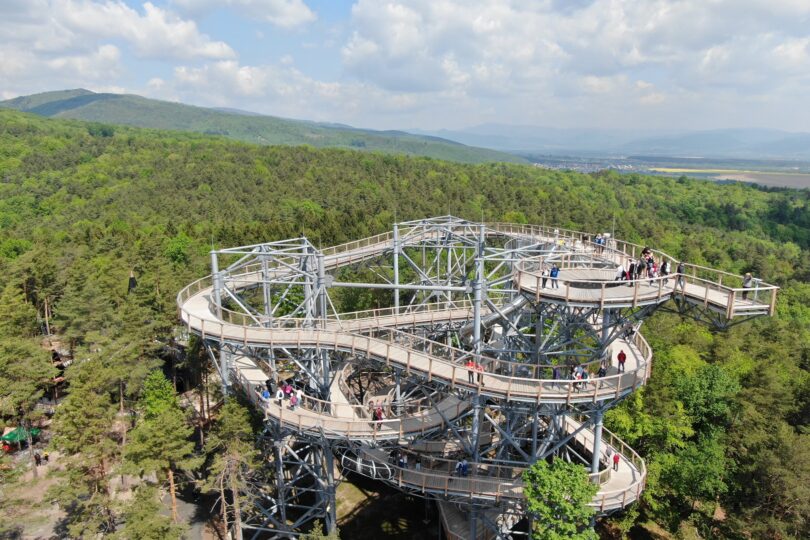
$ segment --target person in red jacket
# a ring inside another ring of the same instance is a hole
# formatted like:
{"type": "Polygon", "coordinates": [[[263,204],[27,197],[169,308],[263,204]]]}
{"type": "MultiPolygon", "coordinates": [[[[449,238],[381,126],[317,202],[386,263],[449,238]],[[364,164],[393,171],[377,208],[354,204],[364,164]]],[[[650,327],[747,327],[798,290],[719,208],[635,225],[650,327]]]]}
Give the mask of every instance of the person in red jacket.
{"type": "Polygon", "coordinates": [[[622,349],[617,356],[618,364],[618,371],[620,372],[624,372],[625,370],[625,364],[627,356],[623,349],[622,349]]]}
{"type": "Polygon", "coordinates": [[[618,469],[620,461],[620,455],[618,452],[613,455],[613,469],[614,471],[618,471],[618,469]]]}

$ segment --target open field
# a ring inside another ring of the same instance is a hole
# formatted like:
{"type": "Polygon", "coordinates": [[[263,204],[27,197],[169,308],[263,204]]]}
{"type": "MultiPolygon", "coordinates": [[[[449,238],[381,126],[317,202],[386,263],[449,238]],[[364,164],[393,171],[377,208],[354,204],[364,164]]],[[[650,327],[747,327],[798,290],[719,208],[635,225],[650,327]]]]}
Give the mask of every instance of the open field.
{"type": "Polygon", "coordinates": [[[659,167],[649,169],[653,172],[671,175],[680,174],[715,180],[730,180],[754,183],[765,186],[778,187],[785,187],[801,189],[810,189],[810,173],[800,172],[772,172],[748,170],[724,169],[714,169],[708,168],[702,169],[659,167]]]}

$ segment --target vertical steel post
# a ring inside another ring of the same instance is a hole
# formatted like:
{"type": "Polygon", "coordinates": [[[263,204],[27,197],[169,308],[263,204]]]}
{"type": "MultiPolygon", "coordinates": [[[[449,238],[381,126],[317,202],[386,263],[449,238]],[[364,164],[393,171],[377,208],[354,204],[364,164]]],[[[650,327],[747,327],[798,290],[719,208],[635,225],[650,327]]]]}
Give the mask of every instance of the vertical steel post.
{"type": "Polygon", "coordinates": [[[268,327],[271,325],[272,311],[272,303],[271,288],[268,282],[270,278],[268,266],[267,256],[263,254],[261,256],[262,285],[264,308],[263,312],[267,319],[266,323],[268,327]]]}
{"type": "MultiPolygon", "coordinates": [[[[326,328],[327,305],[327,292],[324,255],[319,252],[316,257],[317,267],[317,280],[315,293],[317,297],[317,311],[316,315],[320,320],[320,328],[326,328]]],[[[331,383],[331,371],[329,353],[326,349],[315,352],[320,355],[321,363],[321,389],[322,395],[325,395],[331,383]]]]}
{"type": "Polygon", "coordinates": [[[401,370],[395,370],[395,391],[396,411],[398,416],[401,416],[403,412],[402,409],[401,381],[401,370]]]}
{"type": "Polygon", "coordinates": [[[599,471],[601,446],[603,423],[603,413],[602,409],[595,410],[594,419],[594,423],[595,427],[594,432],[594,439],[592,460],[591,469],[591,473],[598,473],[599,471]]]}
{"type": "Polygon", "coordinates": [[[325,270],[325,262],[323,253],[318,253],[316,258],[317,264],[317,278],[316,291],[318,303],[316,316],[322,321],[321,327],[325,327],[325,321],[327,314],[327,292],[325,270]]]}
{"type": "Polygon", "coordinates": [[[327,506],[326,525],[328,533],[333,533],[337,527],[336,508],[336,486],[334,474],[334,455],[332,449],[327,447],[321,446],[320,451],[324,453],[325,459],[326,477],[328,485],[326,497],[328,497],[327,506]]]}
{"type": "Polygon", "coordinates": [[[221,318],[221,305],[222,281],[222,277],[219,271],[217,254],[213,249],[210,253],[211,257],[212,278],[213,298],[212,298],[215,308],[215,313],[218,318],[221,318]]]}
{"type": "MultiPolygon", "coordinates": [[[[484,225],[481,223],[478,251],[476,259],[476,277],[473,283],[474,296],[473,309],[473,322],[474,326],[473,333],[473,348],[475,353],[476,363],[480,365],[481,359],[482,342],[481,335],[481,311],[483,299],[484,275],[484,225]]],[[[480,419],[482,404],[480,393],[476,393],[474,397],[474,410],[472,430],[472,437],[473,461],[477,463],[479,456],[480,419]]],[[[474,527],[475,520],[473,517],[472,523],[474,527]]]]}
{"type": "Polygon", "coordinates": [[[394,307],[397,314],[399,310],[400,295],[398,285],[399,287],[399,258],[400,246],[398,224],[393,224],[393,263],[394,283],[395,287],[393,292],[394,298],[394,307]]]}
{"type": "MultiPolygon", "coordinates": [[[[313,326],[313,321],[316,317],[317,309],[317,299],[314,288],[315,284],[308,274],[312,274],[313,270],[310,266],[310,262],[313,258],[314,250],[308,244],[307,240],[303,239],[303,256],[301,260],[301,269],[304,274],[304,297],[306,309],[305,318],[309,326],[313,326]]],[[[318,269],[314,269],[316,273],[318,269]]]]}

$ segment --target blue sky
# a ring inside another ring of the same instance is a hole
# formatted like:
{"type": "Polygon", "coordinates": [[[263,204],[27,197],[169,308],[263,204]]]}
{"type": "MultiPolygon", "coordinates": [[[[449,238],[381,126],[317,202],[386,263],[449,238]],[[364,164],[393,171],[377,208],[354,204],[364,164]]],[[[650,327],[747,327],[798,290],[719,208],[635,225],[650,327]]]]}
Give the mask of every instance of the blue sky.
{"type": "Polygon", "coordinates": [[[483,123],[585,128],[680,129],[755,127],[810,131],[810,0],[359,0],[353,1],[291,0],[1,0],[0,5],[0,97],[7,98],[49,90],[82,87],[97,91],[125,92],[204,106],[233,107],[274,115],[385,129],[456,129],[483,123]]]}

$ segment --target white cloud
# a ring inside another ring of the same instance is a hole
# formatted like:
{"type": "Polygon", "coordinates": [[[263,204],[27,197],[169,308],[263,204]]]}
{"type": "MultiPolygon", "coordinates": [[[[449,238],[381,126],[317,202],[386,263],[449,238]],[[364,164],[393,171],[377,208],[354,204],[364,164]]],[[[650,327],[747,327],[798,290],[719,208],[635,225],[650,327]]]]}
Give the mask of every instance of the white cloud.
{"type": "Polygon", "coordinates": [[[213,40],[201,32],[193,21],[183,19],[170,11],[146,1],[138,11],[119,0],[38,0],[22,1],[0,2],[0,55],[0,90],[5,93],[23,94],[77,86],[88,88],[125,88],[115,79],[129,75],[128,57],[162,61],[204,59],[226,59],[235,57],[235,51],[224,42],[213,40]]]}
{"type": "Polygon", "coordinates": [[[810,124],[810,109],[806,105],[810,81],[810,0],[411,0],[356,0],[346,21],[329,19],[308,27],[318,17],[304,0],[169,0],[132,6],[121,0],[0,0],[0,92],[4,95],[72,86],[113,87],[203,105],[229,106],[284,116],[343,122],[367,127],[456,127],[485,122],[606,127],[614,126],[713,127],[737,123],[801,129],[810,124]],[[262,26],[253,51],[240,51],[218,39],[218,16],[224,9],[295,32],[262,26]],[[206,15],[205,25],[216,37],[207,36],[195,21],[206,15]],[[326,57],[312,53],[319,47],[326,57]]]}
{"type": "Polygon", "coordinates": [[[33,0],[22,4],[22,8],[0,21],[0,30],[6,43],[17,43],[41,53],[52,54],[93,49],[102,41],[110,40],[121,41],[131,45],[136,54],[145,58],[166,59],[208,58],[214,59],[235,57],[235,52],[225,42],[212,40],[206,35],[201,33],[193,21],[183,19],[171,12],[147,2],[142,5],[142,14],[119,0],[94,1],[90,0],[33,0]]]}
{"type": "Polygon", "coordinates": [[[174,0],[173,4],[191,14],[200,15],[220,7],[230,7],[250,16],[266,21],[274,25],[285,28],[292,28],[307,24],[315,20],[316,16],[303,0],[174,0]]]}
{"type": "Polygon", "coordinates": [[[373,0],[357,0],[352,9],[351,33],[342,50],[345,69],[358,82],[375,85],[389,92],[425,94],[417,99],[427,111],[431,100],[442,102],[449,96],[465,96],[465,100],[451,103],[444,116],[444,125],[492,121],[543,122],[592,124],[616,120],[627,123],[647,121],[641,106],[669,107],[676,122],[684,123],[693,112],[700,122],[714,120],[694,96],[702,96],[705,103],[717,99],[742,108],[754,100],[795,92],[797,85],[806,87],[810,64],[810,2],[799,0],[682,0],[674,3],[668,0],[602,0],[525,2],[516,0],[421,0],[377,2],[373,0]]]}

